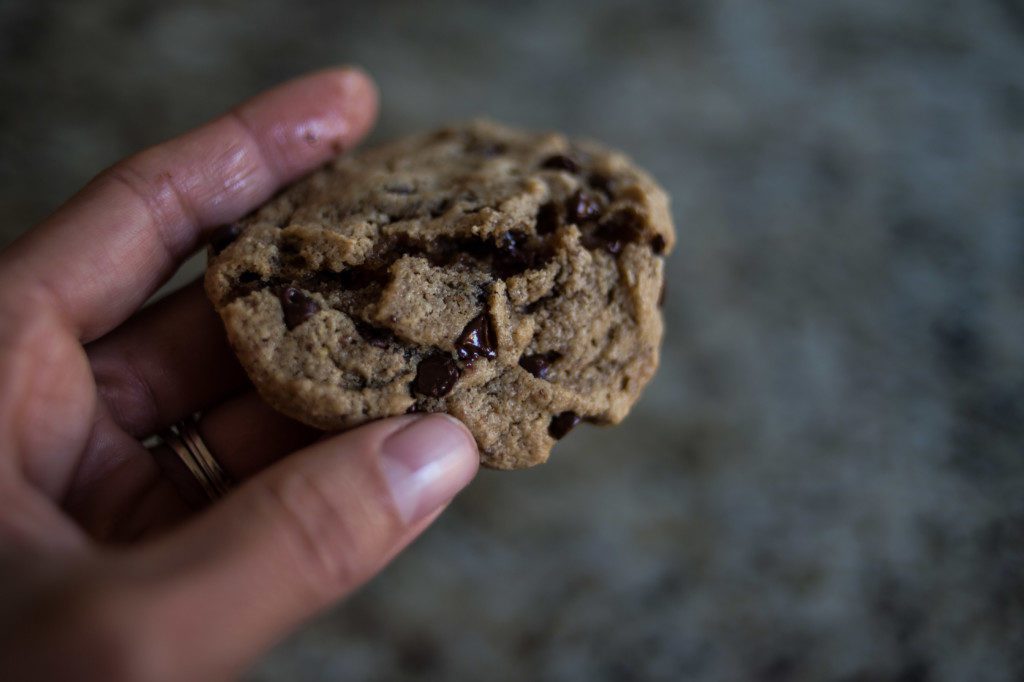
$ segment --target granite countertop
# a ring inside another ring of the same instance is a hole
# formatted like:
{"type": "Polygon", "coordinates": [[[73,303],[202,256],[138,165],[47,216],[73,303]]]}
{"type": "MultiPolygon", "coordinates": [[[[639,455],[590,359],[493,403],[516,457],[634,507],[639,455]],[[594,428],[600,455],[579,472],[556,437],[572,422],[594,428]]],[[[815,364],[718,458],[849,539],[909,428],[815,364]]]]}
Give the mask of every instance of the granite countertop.
{"type": "Polygon", "coordinates": [[[384,113],[377,139],[474,116],[592,136],[625,150],[660,179],[673,196],[680,246],[671,259],[664,366],[631,417],[618,429],[580,428],[559,445],[551,464],[519,474],[485,472],[432,530],[366,589],[277,648],[247,676],[252,680],[669,680],[1000,681],[1024,678],[1024,4],[1018,0],[838,0],[512,3],[154,2],[115,0],[63,4],[8,0],[0,6],[0,176],[1,240],[8,241],[114,159],[201,121],[261,87],[305,70],[342,61],[362,64],[380,80],[384,113]]]}

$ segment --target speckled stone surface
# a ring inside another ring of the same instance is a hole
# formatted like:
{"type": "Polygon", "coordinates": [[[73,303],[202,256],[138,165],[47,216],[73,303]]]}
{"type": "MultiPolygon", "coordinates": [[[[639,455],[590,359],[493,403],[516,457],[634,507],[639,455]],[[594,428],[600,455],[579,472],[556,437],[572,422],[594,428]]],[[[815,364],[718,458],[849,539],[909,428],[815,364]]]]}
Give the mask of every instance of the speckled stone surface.
{"type": "Polygon", "coordinates": [[[324,63],[360,62],[378,77],[384,94],[380,139],[482,114],[528,128],[553,128],[597,138],[626,151],[663,182],[673,198],[679,245],[668,266],[667,334],[661,371],[627,422],[612,430],[579,428],[559,444],[550,465],[512,475],[484,473],[435,528],[363,592],[279,646],[247,676],[252,680],[667,680],[1004,681],[1024,677],[1024,5],[1018,0],[839,0],[511,3],[157,3],[107,0],[65,5],[9,0],[0,6],[0,205],[4,240],[39,217],[101,167],[137,147],[191,126],[264,85],[324,63]]]}

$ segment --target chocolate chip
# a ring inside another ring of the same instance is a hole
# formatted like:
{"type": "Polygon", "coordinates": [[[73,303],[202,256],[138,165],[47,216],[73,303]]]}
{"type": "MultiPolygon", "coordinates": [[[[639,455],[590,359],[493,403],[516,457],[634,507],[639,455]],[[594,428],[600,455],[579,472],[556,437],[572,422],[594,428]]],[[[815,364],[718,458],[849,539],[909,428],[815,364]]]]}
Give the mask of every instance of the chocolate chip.
{"type": "Polygon", "coordinates": [[[580,168],[579,164],[569,156],[561,154],[555,154],[545,159],[541,164],[541,168],[552,170],[564,170],[574,174],[579,172],[580,168]]]}
{"type": "Polygon", "coordinates": [[[414,403],[406,410],[406,414],[428,413],[428,410],[423,406],[418,403],[414,403]]]}
{"type": "Polygon", "coordinates": [[[471,362],[479,357],[496,358],[496,345],[491,323],[488,315],[484,313],[470,321],[456,341],[455,345],[457,354],[460,359],[467,362],[471,362]]]}
{"type": "Polygon", "coordinates": [[[260,280],[260,275],[254,272],[250,271],[245,271],[239,275],[237,280],[239,284],[251,284],[256,282],[260,280]]]}
{"type": "Polygon", "coordinates": [[[626,244],[639,241],[644,230],[644,218],[634,210],[626,209],[618,211],[600,223],[594,231],[584,236],[583,243],[588,248],[602,248],[612,255],[616,255],[620,253],[626,244]]]}
{"type": "Polygon", "coordinates": [[[561,223],[558,206],[553,202],[549,201],[539,207],[536,217],[536,229],[538,234],[549,234],[555,232],[561,223]]]}
{"type": "Polygon", "coordinates": [[[234,223],[221,226],[211,232],[208,242],[212,248],[214,254],[219,254],[233,242],[241,234],[242,228],[238,223],[234,223]]]}
{"type": "Polygon", "coordinates": [[[660,255],[664,254],[666,246],[666,241],[662,235],[659,234],[654,236],[651,240],[651,247],[656,255],[660,255]]]}
{"type": "Polygon", "coordinates": [[[579,224],[589,220],[595,219],[601,214],[601,205],[595,197],[589,193],[581,189],[572,194],[567,201],[566,206],[567,220],[574,223],[579,224]]]}
{"type": "Polygon", "coordinates": [[[606,198],[610,199],[614,196],[611,187],[611,179],[606,175],[599,173],[593,173],[588,176],[587,181],[589,186],[605,195],[606,198]]]}
{"type": "Polygon", "coordinates": [[[415,192],[415,188],[413,186],[406,184],[393,184],[385,186],[385,191],[392,194],[403,195],[409,195],[415,192]]]}
{"type": "Polygon", "coordinates": [[[417,393],[431,397],[439,398],[449,393],[455,385],[459,377],[459,370],[454,359],[446,353],[437,353],[426,358],[419,363],[417,374],[413,383],[413,390],[417,393]]]}
{"type": "Polygon", "coordinates": [[[562,355],[555,351],[545,353],[529,355],[523,355],[519,361],[519,365],[534,376],[540,379],[547,380],[551,364],[558,360],[562,355]]]}
{"type": "Polygon", "coordinates": [[[300,290],[294,287],[285,287],[280,294],[280,300],[287,330],[291,330],[298,326],[318,312],[320,308],[316,302],[300,290]]]}
{"type": "Polygon", "coordinates": [[[581,420],[580,416],[574,412],[570,411],[566,411],[554,416],[551,420],[548,431],[551,436],[557,440],[562,438],[570,432],[581,420]]]}
{"type": "Polygon", "coordinates": [[[662,284],[657,303],[658,307],[663,307],[666,299],[667,291],[667,282],[663,281],[662,284]]]}
{"type": "Polygon", "coordinates": [[[445,214],[451,207],[451,200],[447,198],[444,198],[430,209],[430,215],[433,219],[439,217],[445,214]]]}
{"type": "Polygon", "coordinates": [[[505,278],[520,274],[533,266],[537,254],[526,249],[525,244],[529,236],[520,231],[510,231],[501,235],[497,240],[494,258],[494,266],[499,277],[505,278]]]}

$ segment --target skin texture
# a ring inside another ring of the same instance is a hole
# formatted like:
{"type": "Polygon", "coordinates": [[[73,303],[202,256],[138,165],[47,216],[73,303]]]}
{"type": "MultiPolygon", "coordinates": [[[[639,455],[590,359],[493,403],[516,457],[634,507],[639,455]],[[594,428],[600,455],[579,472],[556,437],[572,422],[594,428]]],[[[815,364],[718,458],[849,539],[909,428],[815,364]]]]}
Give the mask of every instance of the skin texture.
{"type": "Polygon", "coordinates": [[[205,239],[211,227],[240,217],[287,183],[353,144],[367,132],[376,113],[376,92],[368,77],[353,69],[335,69],[300,78],[254,98],[195,131],[124,160],[101,174],[40,225],[0,254],[0,576],[0,663],[6,679],[229,679],[295,625],[365,582],[427,525],[475,472],[478,454],[464,427],[447,417],[408,417],[377,422],[343,435],[323,438],[267,408],[249,387],[224,338],[222,327],[195,284],[142,311],[139,307],[205,239]],[[139,441],[196,411],[203,411],[199,430],[224,467],[241,484],[229,497],[193,515],[139,441]]]}

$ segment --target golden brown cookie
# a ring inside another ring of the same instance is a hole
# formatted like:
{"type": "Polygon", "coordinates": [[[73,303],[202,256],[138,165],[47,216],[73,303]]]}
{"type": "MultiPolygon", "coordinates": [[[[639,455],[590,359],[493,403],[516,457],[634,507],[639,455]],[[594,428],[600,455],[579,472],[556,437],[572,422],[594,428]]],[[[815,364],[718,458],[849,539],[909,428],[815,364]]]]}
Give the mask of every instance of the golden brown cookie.
{"type": "Polygon", "coordinates": [[[545,462],[553,444],[581,420],[604,424],[621,422],[657,367],[663,327],[659,307],[665,256],[672,248],[674,235],[665,192],[625,157],[592,143],[572,142],[557,134],[529,134],[482,121],[404,139],[336,161],[292,186],[241,222],[221,229],[212,239],[205,289],[225,324],[230,342],[259,392],[271,405],[294,418],[323,429],[343,429],[376,418],[416,411],[446,411],[463,421],[476,436],[484,465],[508,470],[545,462]]]}

